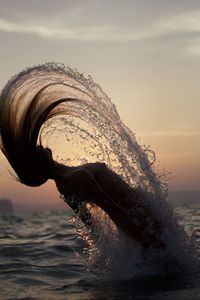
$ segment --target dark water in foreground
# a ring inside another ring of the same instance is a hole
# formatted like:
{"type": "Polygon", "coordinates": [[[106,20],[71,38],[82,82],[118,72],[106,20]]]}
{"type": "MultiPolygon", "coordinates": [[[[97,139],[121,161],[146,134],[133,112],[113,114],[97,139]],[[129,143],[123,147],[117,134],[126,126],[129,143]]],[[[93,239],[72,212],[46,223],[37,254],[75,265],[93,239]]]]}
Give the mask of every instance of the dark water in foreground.
{"type": "MultiPolygon", "coordinates": [[[[157,299],[161,300],[170,299],[180,300],[191,299],[200,299],[200,273],[196,272],[192,274],[173,274],[166,276],[150,276],[121,281],[104,280],[97,277],[92,272],[87,269],[87,265],[83,254],[80,256],[79,254],[84,252],[85,243],[77,237],[76,231],[73,226],[68,222],[71,212],[49,212],[47,213],[37,213],[24,215],[18,215],[11,217],[0,217],[0,299],[78,299],[157,299]]],[[[195,229],[197,243],[199,242],[200,230],[200,202],[195,201],[186,204],[179,202],[174,205],[179,220],[187,230],[195,229]]]]}

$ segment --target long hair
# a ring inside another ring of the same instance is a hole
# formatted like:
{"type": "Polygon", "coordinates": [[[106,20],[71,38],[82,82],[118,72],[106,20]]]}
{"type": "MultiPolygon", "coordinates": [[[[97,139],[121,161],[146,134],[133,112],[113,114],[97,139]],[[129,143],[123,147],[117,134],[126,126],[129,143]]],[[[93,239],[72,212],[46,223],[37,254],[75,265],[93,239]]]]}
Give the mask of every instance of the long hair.
{"type": "Polygon", "coordinates": [[[68,101],[77,101],[70,98],[56,99],[50,101],[44,101],[44,95],[50,87],[60,83],[52,83],[44,86],[31,97],[27,97],[27,92],[16,93],[12,94],[12,84],[10,89],[4,88],[0,97],[0,129],[1,141],[0,146],[2,151],[8,160],[10,164],[16,173],[21,183],[30,186],[38,186],[46,182],[51,176],[49,161],[41,144],[40,133],[41,128],[44,122],[56,115],[62,113],[57,108],[59,104],[68,101]],[[40,140],[38,145],[38,139],[40,140]]]}
{"type": "Polygon", "coordinates": [[[47,151],[43,151],[42,144],[40,139],[42,126],[49,119],[60,114],[65,115],[65,122],[67,130],[73,127],[72,131],[69,130],[69,134],[78,128],[77,133],[81,132],[80,138],[88,137],[89,141],[93,141],[96,148],[95,153],[91,155],[99,161],[106,161],[110,168],[123,177],[129,185],[152,192],[161,197],[165,197],[165,186],[156,174],[152,165],[155,158],[148,149],[143,149],[137,142],[134,134],[122,123],[114,105],[103,91],[100,86],[93,81],[91,77],[86,77],[76,70],[59,64],[51,63],[36,66],[23,71],[12,78],[7,84],[0,95],[0,147],[6,157],[17,174],[22,183],[32,186],[38,186],[45,182],[48,178],[52,178],[50,172],[50,160],[47,151]],[[92,130],[86,130],[90,127],[92,130]]]}

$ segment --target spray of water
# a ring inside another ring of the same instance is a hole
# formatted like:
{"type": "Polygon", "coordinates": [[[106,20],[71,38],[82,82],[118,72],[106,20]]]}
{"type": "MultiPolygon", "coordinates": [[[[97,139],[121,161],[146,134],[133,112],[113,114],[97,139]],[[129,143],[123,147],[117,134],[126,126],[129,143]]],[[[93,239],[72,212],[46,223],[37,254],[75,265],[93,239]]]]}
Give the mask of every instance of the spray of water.
{"type": "MultiPolygon", "coordinates": [[[[30,68],[13,77],[8,83],[2,92],[1,98],[9,98],[16,99],[16,113],[20,116],[33,95],[43,87],[49,85],[40,98],[41,107],[47,103],[52,103],[59,99],[68,98],[77,100],[60,104],[55,110],[55,117],[45,123],[42,128],[41,139],[53,143],[49,146],[54,149],[54,153],[64,147],[66,148],[65,164],[73,166],[89,162],[105,162],[133,188],[139,190],[142,196],[138,209],[128,212],[133,214],[134,218],[141,222],[142,216],[141,206],[148,206],[164,228],[161,239],[168,245],[165,249],[148,248],[144,250],[133,240],[128,237],[113,223],[105,212],[95,205],[85,204],[93,220],[91,228],[76,223],[78,232],[82,239],[86,241],[89,266],[97,273],[107,277],[120,279],[127,278],[140,274],[149,273],[180,271],[194,265],[193,249],[190,239],[178,223],[166,200],[167,194],[167,186],[154,169],[155,156],[154,152],[139,145],[134,134],[122,122],[113,103],[98,85],[90,77],[86,77],[77,71],[63,65],[52,63],[30,68]],[[57,150],[52,136],[62,135],[62,141],[57,150]]],[[[148,226],[149,233],[152,225],[150,219],[148,226]]],[[[86,208],[79,207],[79,211],[86,208]]]]}

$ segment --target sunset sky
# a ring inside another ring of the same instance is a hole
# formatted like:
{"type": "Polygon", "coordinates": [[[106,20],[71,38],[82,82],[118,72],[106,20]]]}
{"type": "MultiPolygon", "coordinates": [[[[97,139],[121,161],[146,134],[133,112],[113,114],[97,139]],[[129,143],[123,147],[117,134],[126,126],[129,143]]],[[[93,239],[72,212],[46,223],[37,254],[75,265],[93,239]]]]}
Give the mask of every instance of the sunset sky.
{"type": "MultiPolygon", "coordinates": [[[[190,0],[176,0],[172,1],[160,0],[70,0],[45,0],[41,1],[33,0],[4,1],[0,0],[0,89],[4,86],[11,76],[19,72],[24,68],[50,61],[60,62],[77,69],[82,73],[91,74],[95,82],[99,83],[115,104],[124,123],[133,131],[141,144],[151,145],[151,149],[156,152],[159,169],[165,169],[172,173],[169,179],[169,190],[198,190],[200,179],[200,67],[200,1],[190,0]]],[[[60,201],[59,196],[53,184],[49,183],[43,187],[36,189],[24,187],[14,180],[9,172],[9,165],[0,153],[0,198],[8,197],[17,202],[21,201],[56,204],[60,201]]]]}

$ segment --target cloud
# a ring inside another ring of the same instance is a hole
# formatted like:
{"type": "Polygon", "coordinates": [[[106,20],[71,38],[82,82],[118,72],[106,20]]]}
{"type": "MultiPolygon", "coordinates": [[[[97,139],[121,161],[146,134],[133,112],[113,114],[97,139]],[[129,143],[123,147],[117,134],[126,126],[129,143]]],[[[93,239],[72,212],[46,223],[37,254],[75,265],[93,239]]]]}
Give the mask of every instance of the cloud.
{"type": "Polygon", "coordinates": [[[199,33],[200,31],[200,11],[198,10],[199,11],[194,11],[174,16],[167,20],[162,22],[161,25],[164,31],[165,30],[172,33],[186,33],[190,32],[195,33],[199,33]]]}
{"type": "MultiPolygon", "coordinates": [[[[81,20],[81,15],[78,16],[79,23],[74,23],[70,21],[70,18],[59,19],[59,15],[54,21],[46,16],[45,18],[40,17],[40,18],[35,17],[33,22],[21,16],[19,20],[16,15],[14,19],[7,17],[0,18],[0,31],[5,32],[15,33],[34,34],[38,36],[53,39],[70,40],[100,41],[113,41],[120,42],[136,41],[167,36],[190,34],[200,34],[200,11],[193,11],[182,14],[173,16],[152,22],[151,24],[141,25],[134,26],[134,21],[131,23],[129,19],[128,25],[114,20],[109,22],[97,20],[93,21],[94,19],[89,23],[85,21],[87,16],[83,15],[81,20]]],[[[76,20],[78,18],[72,18],[76,20]]]]}
{"type": "Polygon", "coordinates": [[[200,41],[198,40],[194,40],[194,41],[191,46],[190,44],[187,49],[188,54],[192,55],[193,56],[200,56],[200,41]]]}
{"type": "Polygon", "coordinates": [[[76,31],[75,30],[71,30],[60,28],[58,27],[60,26],[53,26],[53,28],[51,24],[38,24],[38,22],[32,23],[34,24],[23,22],[17,22],[11,21],[4,19],[0,19],[0,30],[5,32],[16,33],[34,34],[45,37],[51,38],[55,38],[68,39],[72,38],[76,35],[76,31]]]}
{"type": "Polygon", "coordinates": [[[52,25],[52,22],[40,23],[36,22],[32,23],[12,21],[0,18],[0,31],[14,33],[35,34],[42,37],[49,38],[65,40],[72,39],[77,40],[98,41],[132,41],[139,40],[157,35],[156,29],[145,31],[138,31],[130,30],[130,28],[124,28],[123,31],[121,27],[107,25],[83,26],[77,27],[79,26],[70,27],[65,24],[60,24],[57,22],[52,25]]]}

